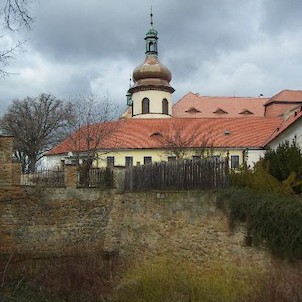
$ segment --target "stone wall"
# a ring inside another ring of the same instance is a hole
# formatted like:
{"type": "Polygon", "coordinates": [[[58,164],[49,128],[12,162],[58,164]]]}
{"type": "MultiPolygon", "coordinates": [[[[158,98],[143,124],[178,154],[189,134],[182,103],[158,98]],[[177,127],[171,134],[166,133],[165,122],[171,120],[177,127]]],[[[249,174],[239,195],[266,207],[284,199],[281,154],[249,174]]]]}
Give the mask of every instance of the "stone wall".
{"type": "Polygon", "coordinates": [[[186,259],[199,265],[213,259],[228,259],[240,265],[246,261],[254,261],[267,266],[267,253],[253,247],[246,247],[244,243],[245,227],[238,227],[234,233],[229,232],[227,217],[215,207],[216,195],[212,193],[198,192],[164,193],[148,192],[150,193],[129,193],[124,195],[122,199],[114,201],[108,225],[104,246],[105,250],[113,251],[118,250],[120,254],[129,259],[135,259],[165,255],[172,255],[176,257],[186,259]]]}
{"type": "Polygon", "coordinates": [[[107,194],[102,194],[102,196],[96,192],[90,191],[85,194],[84,190],[70,192],[58,189],[52,190],[36,190],[34,194],[31,190],[26,190],[20,187],[13,188],[0,191],[0,252],[13,253],[51,254],[58,253],[71,253],[85,249],[91,250],[95,248],[102,249],[107,227],[107,223],[111,206],[111,197],[107,194]]]}
{"type": "Polygon", "coordinates": [[[35,196],[32,192],[19,188],[9,191],[0,191],[0,252],[28,252],[36,254],[47,254],[71,252],[97,248],[109,255],[119,253],[123,258],[134,259],[159,255],[172,255],[186,259],[199,264],[215,258],[232,259],[239,264],[245,261],[262,261],[266,257],[265,253],[254,248],[244,246],[245,231],[239,228],[234,234],[229,232],[227,219],[215,206],[215,194],[202,192],[158,193],[154,192],[140,193],[112,194],[89,189],[59,189],[43,191],[35,196]]]}
{"type": "Polygon", "coordinates": [[[9,187],[16,184],[20,184],[21,169],[21,165],[18,163],[13,163],[12,161],[13,147],[13,142],[14,138],[11,136],[0,136],[0,187],[9,187]]]}

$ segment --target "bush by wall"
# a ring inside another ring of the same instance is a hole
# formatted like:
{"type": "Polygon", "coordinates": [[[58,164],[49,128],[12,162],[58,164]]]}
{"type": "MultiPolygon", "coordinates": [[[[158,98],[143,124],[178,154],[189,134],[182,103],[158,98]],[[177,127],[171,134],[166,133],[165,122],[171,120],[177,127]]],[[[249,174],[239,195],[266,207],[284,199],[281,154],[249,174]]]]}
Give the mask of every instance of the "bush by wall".
{"type": "Polygon", "coordinates": [[[258,245],[263,244],[275,255],[282,258],[293,260],[302,259],[302,201],[297,197],[280,196],[272,193],[261,193],[254,190],[246,189],[231,189],[220,194],[217,200],[217,206],[225,212],[228,216],[230,228],[233,229],[237,222],[245,222],[247,229],[246,243],[258,245]]]}
{"type": "Polygon", "coordinates": [[[230,177],[231,185],[238,188],[248,188],[262,192],[269,192],[278,194],[283,195],[293,195],[294,191],[292,187],[293,183],[295,180],[296,176],[293,172],[285,181],[280,181],[270,174],[267,169],[263,167],[262,163],[257,163],[252,170],[244,166],[238,171],[231,171],[230,177]]]}
{"type": "Polygon", "coordinates": [[[293,181],[291,185],[293,189],[296,193],[302,192],[302,152],[294,139],[290,144],[289,140],[279,144],[279,146],[274,150],[267,150],[264,157],[261,161],[262,166],[267,169],[269,173],[281,182],[287,179],[291,175],[293,181]]]}

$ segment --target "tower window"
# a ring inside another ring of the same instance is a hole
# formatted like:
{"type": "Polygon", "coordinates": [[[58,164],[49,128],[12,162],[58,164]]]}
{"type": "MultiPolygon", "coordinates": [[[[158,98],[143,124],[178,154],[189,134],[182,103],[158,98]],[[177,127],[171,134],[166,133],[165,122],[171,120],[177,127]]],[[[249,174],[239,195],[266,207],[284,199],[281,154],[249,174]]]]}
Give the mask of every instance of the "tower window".
{"type": "Polygon", "coordinates": [[[169,112],[168,107],[168,101],[165,97],[162,101],[162,113],[164,114],[168,114],[169,113],[168,110],[169,112]]]}
{"type": "Polygon", "coordinates": [[[150,112],[150,102],[148,98],[144,98],[142,101],[142,114],[145,114],[150,112]]]}

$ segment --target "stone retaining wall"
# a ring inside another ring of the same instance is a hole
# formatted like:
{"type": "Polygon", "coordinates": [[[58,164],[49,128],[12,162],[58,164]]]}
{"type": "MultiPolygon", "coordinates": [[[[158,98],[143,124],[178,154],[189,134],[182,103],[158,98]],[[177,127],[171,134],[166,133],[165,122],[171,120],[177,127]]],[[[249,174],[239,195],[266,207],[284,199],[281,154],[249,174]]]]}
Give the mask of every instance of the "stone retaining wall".
{"type": "Polygon", "coordinates": [[[254,261],[266,263],[263,259],[269,259],[265,253],[254,248],[244,246],[245,231],[239,228],[235,233],[229,233],[227,219],[215,206],[215,194],[207,192],[174,192],[160,193],[155,192],[141,193],[113,194],[87,189],[57,189],[44,191],[34,196],[33,192],[19,188],[8,191],[0,190],[0,252],[17,252],[49,255],[48,254],[85,251],[97,248],[109,255],[118,253],[123,257],[130,259],[136,259],[161,255],[174,255],[200,264],[215,258],[231,259],[240,264],[246,261],[254,261]]]}

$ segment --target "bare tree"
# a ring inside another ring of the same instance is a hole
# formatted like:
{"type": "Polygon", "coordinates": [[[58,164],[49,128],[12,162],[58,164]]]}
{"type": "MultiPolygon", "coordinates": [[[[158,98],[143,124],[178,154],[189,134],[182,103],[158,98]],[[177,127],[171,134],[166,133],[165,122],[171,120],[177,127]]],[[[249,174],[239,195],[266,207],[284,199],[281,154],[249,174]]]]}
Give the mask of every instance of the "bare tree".
{"type": "Polygon", "coordinates": [[[32,0],[3,0],[4,4],[1,10],[0,14],[4,20],[4,26],[10,30],[17,30],[20,28],[25,27],[29,29],[30,29],[33,19],[30,15],[28,10],[29,4],[32,0]]]}
{"type": "Polygon", "coordinates": [[[214,152],[212,134],[210,129],[204,129],[202,130],[197,128],[190,132],[181,125],[177,123],[172,123],[172,127],[168,132],[162,131],[160,133],[161,140],[163,146],[166,150],[165,154],[168,156],[174,156],[177,160],[181,160],[187,158],[188,154],[202,158],[206,158],[212,156],[214,152]]]}
{"type": "MultiPolygon", "coordinates": [[[[4,0],[2,5],[0,5],[0,20],[3,25],[3,30],[16,31],[22,28],[30,29],[34,19],[30,16],[28,8],[31,0],[4,0]]],[[[9,73],[3,69],[7,66],[8,62],[15,57],[16,53],[20,50],[21,46],[26,42],[24,41],[19,41],[10,45],[4,49],[0,49],[0,76],[7,76],[9,73]]],[[[0,38],[4,39],[4,33],[0,38]]]]}
{"type": "Polygon", "coordinates": [[[102,141],[110,136],[117,128],[118,123],[114,123],[110,122],[117,116],[117,106],[111,102],[110,102],[108,97],[101,98],[92,94],[88,95],[74,98],[75,99],[71,101],[73,110],[73,117],[74,117],[68,125],[66,133],[70,134],[65,142],[76,160],[78,165],[81,163],[82,167],[85,166],[88,171],[91,168],[94,161],[98,159],[98,153],[102,141]]]}
{"type": "Polygon", "coordinates": [[[0,120],[0,128],[3,134],[15,136],[15,155],[22,163],[23,171],[28,168],[30,172],[35,171],[36,162],[41,158],[42,154],[56,144],[62,138],[61,134],[63,129],[72,118],[72,108],[70,103],[65,103],[48,94],[41,94],[40,96],[33,98],[28,97],[22,100],[14,100],[8,111],[0,120]]]}
{"type": "Polygon", "coordinates": [[[214,139],[212,133],[212,132],[209,128],[202,133],[200,133],[198,147],[193,148],[194,150],[194,156],[196,156],[200,158],[211,158],[213,157],[215,152],[214,147],[214,139]]]}

